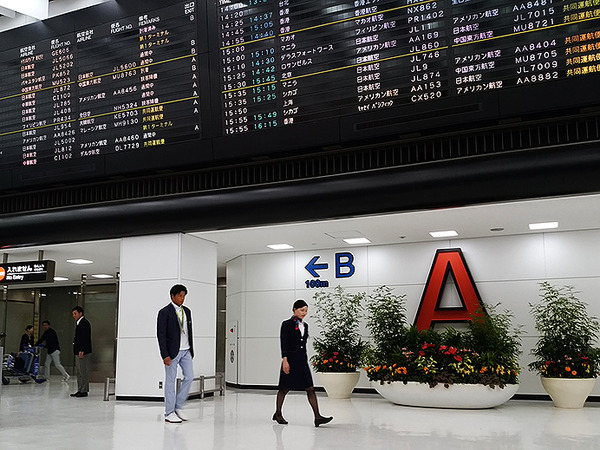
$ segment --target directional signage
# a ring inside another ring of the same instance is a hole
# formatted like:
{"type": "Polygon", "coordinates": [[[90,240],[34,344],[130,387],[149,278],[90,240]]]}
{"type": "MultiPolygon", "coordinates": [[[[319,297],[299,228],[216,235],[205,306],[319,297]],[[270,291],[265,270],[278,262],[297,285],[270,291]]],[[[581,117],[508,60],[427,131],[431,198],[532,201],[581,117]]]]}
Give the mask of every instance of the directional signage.
{"type": "Polygon", "coordinates": [[[347,286],[364,284],[366,273],[364,264],[366,260],[366,249],[353,249],[353,252],[345,251],[323,250],[318,254],[312,253],[297,253],[298,281],[302,280],[304,287],[308,289],[315,288],[325,288],[342,283],[347,286]],[[360,276],[354,276],[360,272],[360,276]],[[357,252],[359,256],[357,259],[357,252]]]}
{"type": "Polygon", "coordinates": [[[324,263],[318,264],[317,261],[319,260],[320,256],[314,256],[305,267],[305,268],[312,276],[316,278],[320,277],[320,274],[316,271],[321,270],[325,270],[329,267],[328,263],[324,263]]]}
{"type": "Polygon", "coordinates": [[[51,260],[45,260],[41,261],[35,261],[0,264],[0,284],[23,284],[43,282],[53,282],[55,271],[55,261],[51,260]]]}

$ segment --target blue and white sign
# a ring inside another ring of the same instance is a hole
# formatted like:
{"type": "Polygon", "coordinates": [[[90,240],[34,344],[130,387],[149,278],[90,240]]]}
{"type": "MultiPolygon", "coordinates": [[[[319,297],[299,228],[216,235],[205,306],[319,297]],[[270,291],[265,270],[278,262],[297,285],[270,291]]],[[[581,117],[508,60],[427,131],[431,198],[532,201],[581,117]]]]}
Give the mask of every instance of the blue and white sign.
{"type": "Polygon", "coordinates": [[[299,287],[302,284],[304,289],[324,288],[340,285],[348,286],[361,285],[366,281],[366,271],[363,267],[366,260],[366,248],[357,248],[359,249],[345,250],[337,250],[320,251],[316,253],[300,252],[296,254],[296,262],[297,272],[296,279],[299,287]]]}

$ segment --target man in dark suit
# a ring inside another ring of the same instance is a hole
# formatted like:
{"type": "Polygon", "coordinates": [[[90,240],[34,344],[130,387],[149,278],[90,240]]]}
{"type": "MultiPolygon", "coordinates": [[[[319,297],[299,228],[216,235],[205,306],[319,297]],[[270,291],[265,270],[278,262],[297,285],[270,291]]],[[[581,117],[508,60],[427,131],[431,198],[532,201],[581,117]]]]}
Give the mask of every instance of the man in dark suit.
{"type": "Polygon", "coordinates": [[[75,306],[72,311],[73,318],[76,320],[76,326],[73,344],[73,351],[77,358],[79,370],[77,382],[78,382],[78,391],[70,396],[74,397],[87,397],[89,390],[89,382],[91,367],[91,355],[92,351],[91,332],[91,327],[90,323],[84,316],[84,309],[80,306],[75,306]]]}
{"type": "Polygon", "coordinates": [[[175,284],[170,291],[171,303],[159,310],[157,320],[157,335],[160,352],[165,368],[164,394],[165,398],[165,422],[178,423],[188,420],[183,410],[193,379],[193,336],[191,312],[183,303],[187,294],[187,288],[180,284],[175,284]],[[175,393],[175,385],[177,373],[177,365],[181,366],[184,377],[179,392],[175,393]]]}

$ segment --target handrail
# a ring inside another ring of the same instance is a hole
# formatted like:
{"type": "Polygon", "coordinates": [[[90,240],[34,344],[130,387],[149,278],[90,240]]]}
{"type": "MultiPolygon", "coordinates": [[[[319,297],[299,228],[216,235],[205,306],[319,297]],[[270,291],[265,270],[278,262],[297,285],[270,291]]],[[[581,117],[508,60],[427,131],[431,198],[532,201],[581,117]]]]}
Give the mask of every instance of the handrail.
{"type": "MultiPolygon", "coordinates": [[[[219,392],[220,396],[223,396],[225,391],[225,374],[221,372],[217,372],[215,375],[209,376],[202,376],[194,378],[192,381],[200,381],[200,388],[199,393],[201,399],[204,399],[206,393],[214,393],[219,392]],[[210,379],[214,379],[218,382],[215,384],[215,388],[211,389],[205,389],[205,381],[210,379]]],[[[179,391],[182,382],[182,378],[177,378],[176,390],[179,391]]]]}
{"type": "Polygon", "coordinates": [[[109,401],[109,396],[111,396],[115,395],[115,392],[110,392],[109,387],[110,389],[110,383],[115,384],[116,379],[114,378],[107,377],[104,384],[104,396],[103,400],[105,401],[109,401]]]}
{"type": "MultiPolygon", "coordinates": [[[[223,397],[225,390],[225,378],[224,373],[220,372],[212,376],[202,376],[194,378],[193,381],[200,381],[200,391],[199,389],[200,398],[204,399],[206,393],[214,393],[218,392],[223,397]],[[210,379],[215,379],[217,382],[214,389],[205,389],[205,381],[210,379]]],[[[116,378],[106,377],[104,385],[104,395],[103,397],[104,401],[109,401],[109,397],[115,395],[115,392],[110,392],[110,384],[115,384],[116,378]]],[[[176,386],[176,390],[179,391],[182,382],[182,378],[177,378],[176,386]]]]}

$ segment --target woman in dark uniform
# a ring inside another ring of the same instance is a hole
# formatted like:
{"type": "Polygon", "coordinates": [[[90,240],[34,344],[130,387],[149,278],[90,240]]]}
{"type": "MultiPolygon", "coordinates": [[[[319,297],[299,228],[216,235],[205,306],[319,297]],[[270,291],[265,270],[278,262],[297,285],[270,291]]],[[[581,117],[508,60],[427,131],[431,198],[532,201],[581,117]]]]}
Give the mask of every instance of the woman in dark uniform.
{"type": "Polygon", "coordinates": [[[272,419],[280,424],[288,424],[282,414],[282,408],[286,394],[291,390],[306,390],[309,403],[314,413],[314,423],[316,427],[331,421],[334,417],[324,417],[320,415],[315,391],[307,357],[306,346],[308,336],[308,325],[303,322],[308,310],[308,305],[304,300],[300,299],[293,304],[293,316],[281,323],[280,340],[282,356],[282,362],[279,380],[279,389],[276,402],[276,410],[272,419]]]}

